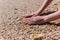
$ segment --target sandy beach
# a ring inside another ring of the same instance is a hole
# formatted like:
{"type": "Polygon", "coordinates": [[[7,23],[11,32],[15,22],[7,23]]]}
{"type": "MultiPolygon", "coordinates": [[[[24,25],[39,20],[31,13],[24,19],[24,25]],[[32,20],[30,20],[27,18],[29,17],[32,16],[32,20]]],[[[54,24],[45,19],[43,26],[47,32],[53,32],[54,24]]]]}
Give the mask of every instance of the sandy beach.
{"type": "MultiPolygon", "coordinates": [[[[22,24],[22,15],[26,15],[25,14],[34,12],[38,10],[41,6],[44,1],[45,0],[0,0],[0,40],[33,40],[30,38],[31,34],[44,34],[45,35],[42,40],[60,40],[60,19],[53,21],[52,21],[48,23],[46,23],[42,25],[26,25],[22,24]]],[[[60,0],[53,0],[50,4],[43,12],[43,14],[46,13],[44,14],[48,13],[52,13],[60,10],[60,0]]]]}

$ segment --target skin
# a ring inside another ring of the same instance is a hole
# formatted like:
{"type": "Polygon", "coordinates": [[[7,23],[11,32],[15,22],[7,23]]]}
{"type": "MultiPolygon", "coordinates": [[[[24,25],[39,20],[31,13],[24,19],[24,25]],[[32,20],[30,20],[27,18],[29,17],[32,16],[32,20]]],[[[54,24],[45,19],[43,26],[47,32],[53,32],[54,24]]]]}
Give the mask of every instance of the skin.
{"type": "Polygon", "coordinates": [[[34,16],[30,18],[25,18],[24,21],[25,24],[41,24],[45,22],[44,17],[45,16],[34,16]]]}
{"type": "Polygon", "coordinates": [[[44,16],[39,16],[39,14],[41,14],[46,7],[50,4],[52,0],[45,0],[42,6],[41,5],[41,9],[40,7],[37,11],[30,14],[27,14],[23,16],[24,20],[23,18],[23,23],[28,24],[42,24],[46,22],[51,21],[58,19],[60,19],[60,11],[54,13],[44,16]]]}

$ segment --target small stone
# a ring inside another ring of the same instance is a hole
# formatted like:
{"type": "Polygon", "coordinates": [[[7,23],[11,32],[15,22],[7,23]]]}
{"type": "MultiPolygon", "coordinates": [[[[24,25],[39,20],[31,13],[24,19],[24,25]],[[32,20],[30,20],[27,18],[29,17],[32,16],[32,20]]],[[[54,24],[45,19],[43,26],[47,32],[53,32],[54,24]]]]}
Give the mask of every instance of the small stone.
{"type": "Polygon", "coordinates": [[[33,40],[42,40],[43,39],[43,35],[41,34],[33,34],[32,36],[33,40]]]}
{"type": "Polygon", "coordinates": [[[2,37],[0,37],[0,40],[6,40],[2,37]]]}
{"type": "Polygon", "coordinates": [[[18,10],[16,7],[14,10],[18,10]]]}
{"type": "Polygon", "coordinates": [[[59,4],[55,4],[53,5],[57,5],[59,4]]]}
{"type": "Polygon", "coordinates": [[[18,13],[13,13],[16,14],[18,13]]]}
{"type": "Polygon", "coordinates": [[[30,29],[33,29],[33,27],[30,27],[30,29]]]}
{"type": "Polygon", "coordinates": [[[11,19],[10,17],[9,19],[11,19]]]}

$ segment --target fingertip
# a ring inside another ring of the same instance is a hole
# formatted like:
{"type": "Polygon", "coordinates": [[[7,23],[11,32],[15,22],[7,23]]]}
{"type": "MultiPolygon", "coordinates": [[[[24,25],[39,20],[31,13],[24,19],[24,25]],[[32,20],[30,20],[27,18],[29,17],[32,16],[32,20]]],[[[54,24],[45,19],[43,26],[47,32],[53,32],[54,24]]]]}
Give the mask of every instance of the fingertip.
{"type": "Polygon", "coordinates": [[[27,16],[22,16],[24,18],[27,16]]]}
{"type": "Polygon", "coordinates": [[[21,22],[24,24],[27,24],[27,22],[25,21],[21,22]]]}
{"type": "Polygon", "coordinates": [[[21,16],[24,18],[28,18],[28,16],[21,16]]]}

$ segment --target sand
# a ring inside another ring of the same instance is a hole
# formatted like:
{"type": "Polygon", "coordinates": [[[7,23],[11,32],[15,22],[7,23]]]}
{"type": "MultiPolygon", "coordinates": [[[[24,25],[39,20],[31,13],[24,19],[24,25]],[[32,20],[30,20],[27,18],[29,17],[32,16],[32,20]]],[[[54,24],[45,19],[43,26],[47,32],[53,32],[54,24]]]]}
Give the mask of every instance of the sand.
{"type": "MultiPolygon", "coordinates": [[[[0,40],[31,40],[31,37],[30,39],[31,34],[44,34],[45,36],[44,35],[43,40],[60,40],[60,19],[55,21],[49,22],[51,23],[46,23],[42,25],[25,25],[21,23],[22,21],[22,15],[25,15],[27,13],[31,13],[39,9],[41,6],[44,0],[0,0],[0,40]]],[[[42,12],[45,13],[46,13],[60,10],[60,0],[53,0],[51,4],[42,12]]]]}

